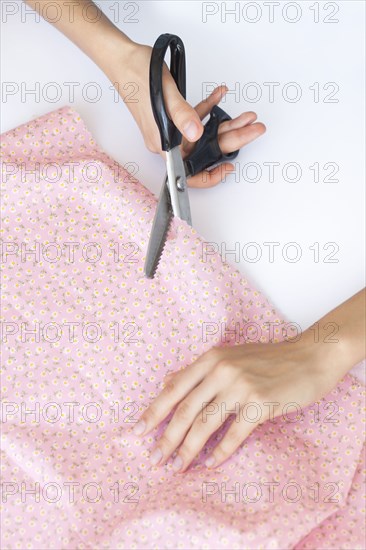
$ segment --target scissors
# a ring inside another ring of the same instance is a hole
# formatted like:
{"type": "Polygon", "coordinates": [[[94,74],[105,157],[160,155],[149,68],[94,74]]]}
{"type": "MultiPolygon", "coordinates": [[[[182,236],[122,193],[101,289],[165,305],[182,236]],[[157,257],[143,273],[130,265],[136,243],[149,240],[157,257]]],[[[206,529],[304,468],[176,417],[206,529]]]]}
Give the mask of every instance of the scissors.
{"type": "Polygon", "coordinates": [[[204,131],[191,154],[183,161],[181,152],[179,147],[182,140],[182,135],[167,114],[163,96],[162,81],[163,68],[166,51],[170,46],[170,71],[181,95],[186,98],[186,65],[184,44],[178,36],[166,33],[159,36],[152,50],[149,75],[150,97],[153,114],[160,133],[162,150],[166,152],[167,172],[164,179],[153,223],[145,261],[144,272],[147,278],[154,278],[164,247],[172,218],[177,217],[192,225],[187,185],[187,178],[224,161],[233,160],[238,154],[239,150],[223,155],[218,143],[218,129],[221,122],[232,119],[219,106],[214,106],[210,113],[210,117],[204,127],[204,131]]]}

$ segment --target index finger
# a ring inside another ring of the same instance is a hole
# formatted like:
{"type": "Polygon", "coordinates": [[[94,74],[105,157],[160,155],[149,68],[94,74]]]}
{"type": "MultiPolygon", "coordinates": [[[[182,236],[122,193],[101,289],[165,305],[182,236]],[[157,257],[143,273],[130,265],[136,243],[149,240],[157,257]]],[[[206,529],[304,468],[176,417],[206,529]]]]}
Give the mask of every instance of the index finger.
{"type": "Polygon", "coordinates": [[[226,93],[227,93],[228,89],[226,85],[221,85],[216,88],[208,97],[200,102],[194,107],[200,118],[202,120],[209,114],[214,106],[218,104],[226,93]]]}
{"type": "Polygon", "coordinates": [[[135,435],[144,435],[150,431],[166,418],[174,407],[202,381],[211,368],[211,362],[208,354],[205,354],[196,361],[183,370],[178,372],[175,376],[169,377],[164,388],[145,411],[134,428],[135,435]]]}

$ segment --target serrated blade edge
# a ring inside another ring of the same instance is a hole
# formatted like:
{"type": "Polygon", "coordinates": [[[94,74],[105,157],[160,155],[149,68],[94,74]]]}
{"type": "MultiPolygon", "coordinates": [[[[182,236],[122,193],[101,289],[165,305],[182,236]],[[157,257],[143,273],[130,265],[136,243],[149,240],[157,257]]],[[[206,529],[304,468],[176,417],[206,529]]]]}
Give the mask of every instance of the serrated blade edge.
{"type": "Polygon", "coordinates": [[[166,175],[159,199],[154,218],[146,256],[144,268],[144,272],[147,278],[154,278],[165,244],[167,234],[169,230],[173,214],[172,208],[170,200],[170,195],[167,183],[167,177],[166,175]]]}

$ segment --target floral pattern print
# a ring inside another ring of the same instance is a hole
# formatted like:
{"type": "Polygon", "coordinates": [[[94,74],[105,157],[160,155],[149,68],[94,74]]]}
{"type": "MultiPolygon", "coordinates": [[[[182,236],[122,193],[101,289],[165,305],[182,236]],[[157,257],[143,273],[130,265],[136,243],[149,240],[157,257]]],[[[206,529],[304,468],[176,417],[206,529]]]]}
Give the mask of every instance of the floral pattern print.
{"type": "Polygon", "coordinates": [[[174,474],[170,462],[160,468],[150,465],[149,452],[167,422],[142,439],[134,435],[133,427],[140,414],[161,389],[164,376],[191,363],[213,345],[232,345],[239,341],[280,341],[286,321],[255,287],[211,250],[208,254],[204,240],[182,220],[174,219],[155,279],[144,278],[143,267],[156,201],[147,189],[98,147],[77,112],[66,106],[2,135],[2,375],[2,496],[1,501],[2,545],[3,549],[289,549],[364,549],[364,504],[362,500],[365,387],[350,373],[320,402],[301,411],[291,406],[285,415],[260,424],[227,462],[212,472],[203,467],[205,458],[226,430],[225,426],[210,439],[186,474],[174,474]]]}

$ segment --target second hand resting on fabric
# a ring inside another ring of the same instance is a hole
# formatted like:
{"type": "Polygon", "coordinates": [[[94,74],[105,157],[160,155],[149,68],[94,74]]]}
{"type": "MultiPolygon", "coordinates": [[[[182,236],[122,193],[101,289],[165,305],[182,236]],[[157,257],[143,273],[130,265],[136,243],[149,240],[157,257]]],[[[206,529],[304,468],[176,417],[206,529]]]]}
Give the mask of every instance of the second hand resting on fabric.
{"type": "MultiPolygon", "coordinates": [[[[242,413],[247,403],[255,403],[261,407],[260,423],[280,415],[285,404],[294,402],[303,408],[324,397],[351,368],[365,357],[365,291],[361,291],[319,320],[320,333],[316,341],[311,327],[303,332],[298,340],[266,344],[256,343],[212,348],[191,365],[166,377],[164,388],[142,415],[134,430],[137,435],[143,436],[159,425],[175,409],[174,413],[163,435],[156,444],[150,458],[152,465],[163,464],[177,451],[172,469],[183,473],[202,449],[211,435],[220,428],[232,411],[233,422],[206,462],[206,467],[215,468],[232,455],[259,423],[249,422],[242,413]],[[329,322],[338,329],[335,341],[327,341],[329,322]]],[[[146,145],[150,151],[162,154],[159,134],[151,108],[149,89],[149,70],[151,47],[133,42],[114,25],[91,0],[81,0],[72,6],[73,17],[70,17],[70,2],[55,0],[60,16],[53,25],[79,47],[97,64],[116,87],[139,127],[146,145]],[[131,81],[138,87],[138,102],[128,102],[131,81]]],[[[228,90],[222,85],[194,108],[181,96],[166,65],[163,77],[164,98],[169,115],[183,136],[182,149],[183,156],[187,156],[203,133],[202,120],[223,97],[228,90]]],[[[241,148],[266,132],[264,124],[256,122],[256,113],[246,111],[234,119],[221,124],[219,130],[219,146],[225,154],[241,148]]],[[[234,167],[228,162],[210,171],[202,172],[187,180],[190,187],[211,187],[221,181],[234,167]]],[[[40,10],[40,3],[35,0],[25,0],[35,10],[40,10]]]]}

